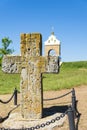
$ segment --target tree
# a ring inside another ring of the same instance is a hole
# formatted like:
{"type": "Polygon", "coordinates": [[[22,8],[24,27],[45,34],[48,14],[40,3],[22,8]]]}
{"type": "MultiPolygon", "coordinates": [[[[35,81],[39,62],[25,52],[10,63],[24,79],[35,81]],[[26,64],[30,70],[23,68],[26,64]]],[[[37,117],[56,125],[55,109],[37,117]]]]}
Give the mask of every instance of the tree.
{"type": "Polygon", "coordinates": [[[2,37],[2,48],[0,48],[0,62],[1,62],[4,55],[9,54],[11,54],[15,51],[13,49],[9,49],[9,45],[12,43],[12,39],[11,41],[8,37],[4,37],[3,39],[2,37]]]}

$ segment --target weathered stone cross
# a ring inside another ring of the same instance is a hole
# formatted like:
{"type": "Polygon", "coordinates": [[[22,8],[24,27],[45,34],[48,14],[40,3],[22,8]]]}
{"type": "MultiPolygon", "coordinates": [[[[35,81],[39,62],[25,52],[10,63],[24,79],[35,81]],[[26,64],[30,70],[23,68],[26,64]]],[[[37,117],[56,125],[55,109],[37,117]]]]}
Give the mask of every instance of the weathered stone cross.
{"type": "Polygon", "coordinates": [[[42,79],[42,73],[47,72],[58,72],[58,63],[57,61],[58,57],[45,57],[41,56],[42,50],[42,39],[41,34],[37,33],[33,34],[21,34],[21,53],[22,59],[21,57],[22,63],[21,80],[21,86],[20,84],[21,94],[21,113],[23,118],[28,119],[38,119],[42,117],[43,103],[43,96],[42,79]]]}

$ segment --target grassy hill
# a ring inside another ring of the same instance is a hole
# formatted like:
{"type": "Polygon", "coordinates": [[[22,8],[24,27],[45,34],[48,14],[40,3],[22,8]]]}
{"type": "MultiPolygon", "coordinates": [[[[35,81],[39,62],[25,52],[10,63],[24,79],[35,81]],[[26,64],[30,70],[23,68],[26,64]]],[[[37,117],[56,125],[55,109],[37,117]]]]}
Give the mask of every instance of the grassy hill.
{"type": "MultiPolygon", "coordinates": [[[[42,76],[43,82],[43,89],[47,91],[48,90],[54,90],[67,89],[75,87],[81,85],[87,85],[87,61],[80,61],[78,62],[64,62],[61,67],[60,69],[60,73],[58,74],[43,74],[43,78],[42,76]]],[[[20,90],[20,74],[6,74],[1,71],[1,66],[0,69],[0,94],[12,93],[15,87],[20,90]]]]}

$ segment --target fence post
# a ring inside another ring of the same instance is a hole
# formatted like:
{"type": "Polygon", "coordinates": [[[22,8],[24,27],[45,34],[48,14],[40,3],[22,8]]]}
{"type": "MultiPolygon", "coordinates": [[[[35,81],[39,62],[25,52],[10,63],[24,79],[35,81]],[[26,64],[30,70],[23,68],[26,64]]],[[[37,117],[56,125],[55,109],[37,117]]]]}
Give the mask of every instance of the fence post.
{"type": "Polygon", "coordinates": [[[76,97],[74,88],[73,87],[72,94],[72,108],[74,112],[75,115],[75,113],[76,109],[75,111],[76,107],[76,97]]]}
{"type": "Polygon", "coordinates": [[[74,116],[74,112],[71,106],[69,106],[68,111],[67,115],[68,114],[69,125],[69,129],[71,130],[75,130],[75,123],[74,116]]]}
{"type": "Polygon", "coordinates": [[[14,94],[14,105],[17,105],[17,89],[15,87],[14,94]]]}

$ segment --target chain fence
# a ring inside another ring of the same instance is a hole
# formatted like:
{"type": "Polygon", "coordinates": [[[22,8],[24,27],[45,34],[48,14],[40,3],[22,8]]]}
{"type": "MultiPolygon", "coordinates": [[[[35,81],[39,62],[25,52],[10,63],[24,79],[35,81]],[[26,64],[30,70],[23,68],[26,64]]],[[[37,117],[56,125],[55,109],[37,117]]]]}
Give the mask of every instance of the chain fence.
{"type": "MultiPolygon", "coordinates": [[[[45,127],[50,125],[58,121],[63,118],[64,118],[65,114],[66,115],[68,116],[69,124],[69,130],[78,130],[77,124],[75,124],[75,120],[77,117],[79,122],[80,116],[82,114],[79,113],[77,108],[77,104],[78,100],[77,102],[74,88],[69,92],[67,93],[57,97],[48,99],[42,99],[45,101],[54,100],[65,97],[66,96],[70,94],[71,92],[72,94],[72,103],[69,107],[68,105],[68,109],[63,113],[61,115],[54,118],[49,121],[48,121],[44,123],[42,123],[39,125],[34,126],[29,128],[15,129],[16,130],[36,130],[41,128],[45,128],[45,127]]],[[[5,104],[11,101],[14,96],[14,104],[17,105],[17,89],[15,89],[13,94],[9,100],[4,102],[5,101],[0,100],[0,102],[5,104]]],[[[8,118],[11,112],[12,112],[11,110],[8,114],[8,116],[4,118],[4,120],[8,118]]],[[[0,130],[12,130],[14,129],[10,129],[0,128],[0,130]]],[[[2,118],[0,124],[3,120],[3,119],[2,118]]],[[[19,106],[18,104],[17,108],[19,106]]]]}

